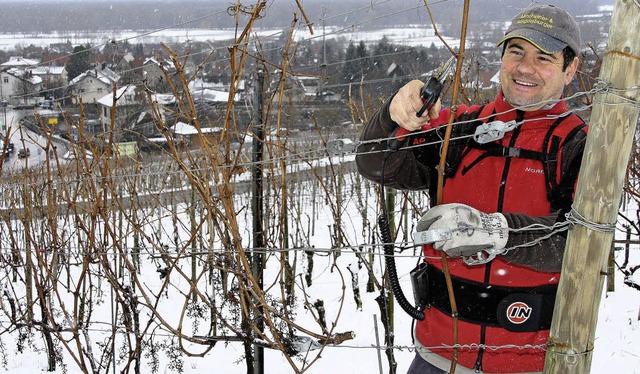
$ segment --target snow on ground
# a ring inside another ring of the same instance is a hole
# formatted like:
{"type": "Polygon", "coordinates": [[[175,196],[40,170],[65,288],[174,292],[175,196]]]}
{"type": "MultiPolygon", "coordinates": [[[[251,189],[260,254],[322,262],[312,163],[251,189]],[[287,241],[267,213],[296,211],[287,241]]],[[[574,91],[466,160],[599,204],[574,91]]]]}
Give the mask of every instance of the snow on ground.
{"type": "MultiPolygon", "coordinates": [[[[164,29],[154,32],[143,30],[119,30],[113,31],[49,33],[23,34],[0,33],[0,50],[11,51],[18,46],[25,47],[32,45],[43,47],[47,47],[53,44],[70,42],[74,45],[87,45],[97,46],[109,43],[114,40],[125,40],[137,43],[145,43],[158,44],[162,42],[168,44],[187,41],[200,42],[231,41],[237,32],[233,29],[164,29]]],[[[325,39],[343,38],[349,41],[371,43],[377,43],[385,36],[391,44],[395,42],[415,47],[419,46],[430,47],[433,43],[437,48],[442,46],[442,40],[434,34],[433,29],[422,26],[409,26],[383,29],[374,31],[364,31],[356,27],[337,28],[333,27],[325,30],[325,39]]],[[[278,39],[282,33],[282,29],[255,29],[252,34],[254,38],[263,40],[278,39]]],[[[296,41],[318,39],[317,31],[313,36],[308,29],[301,27],[293,34],[296,41]]],[[[446,36],[442,38],[453,48],[459,46],[459,40],[446,36]]]]}
{"type": "MultiPolygon", "coordinates": [[[[334,332],[355,331],[355,338],[337,346],[328,346],[322,351],[321,356],[306,373],[369,373],[388,372],[385,353],[375,348],[383,342],[383,328],[379,321],[379,310],[374,299],[378,294],[365,294],[366,273],[362,268],[359,272],[359,287],[363,300],[362,310],[356,309],[347,265],[354,269],[357,264],[356,257],[346,248],[337,261],[337,269],[331,267],[331,258],[315,255],[315,261],[313,285],[307,289],[310,296],[324,300],[329,324],[337,320],[334,332]],[[378,325],[374,321],[374,315],[378,315],[378,325]]],[[[640,373],[640,322],[638,318],[640,303],[640,292],[623,284],[623,276],[616,270],[616,291],[605,294],[601,304],[591,373],[640,373]]],[[[239,343],[224,344],[220,342],[204,358],[184,357],[184,373],[243,373],[247,370],[242,360],[243,348],[239,343]]],[[[46,353],[28,347],[24,353],[17,353],[16,343],[12,336],[6,335],[1,337],[8,360],[0,372],[24,374],[44,371],[46,367],[46,353]]],[[[411,320],[396,304],[395,333],[395,357],[398,363],[398,373],[405,373],[414,355],[411,349],[411,320]]],[[[319,213],[315,225],[316,231],[309,241],[318,248],[330,248],[331,244],[328,229],[333,222],[328,209],[319,213]]],[[[363,243],[367,241],[360,236],[361,218],[352,201],[348,201],[349,207],[342,217],[351,243],[363,243]]],[[[291,367],[280,353],[272,350],[265,350],[265,373],[293,373],[291,367]]],[[[409,255],[398,257],[398,270],[405,292],[410,295],[408,272],[414,266],[416,259],[409,255]]],[[[161,282],[153,264],[147,261],[142,271],[143,284],[151,290],[159,289],[161,282]]],[[[164,317],[170,320],[177,318],[178,307],[171,302],[177,291],[172,288],[160,307],[164,317]]],[[[103,303],[95,311],[108,326],[111,320],[108,288],[104,287],[103,303]]],[[[307,309],[299,308],[296,322],[315,331],[319,331],[307,309]]],[[[640,251],[636,245],[631,251],[630,265],[640,265],[640,251]]],[[[303,254],[299,253],[298,274],[303,274],[307,267],[303,254]]],[[[168,360],[163,355],[159,373],[176,372],[167,366],[168,360]]],[[[74,374],[79,372],[66,354],[67,373],[74,374]]],[[[110,331],[96,332],[91,339],[95,342],[108,335],[110,331]]],[[[376,257],[376,273],[380,274],[382,258],[376,257]]],[[[267,272],[276,272],[280,266],[272,263],[267,268],[267,272]]],[[[619,250],[616,254],[618,263],[622,263],[624,252],[619,250]]],[[[186,282],[178,280],[175,285],[179,288],[187,286],[186,282]]],[[[247,215],[238,217],[241,222],[251,222],[247,215]]],[[[191,346],[192,352],[201,352],[204,348],[191,346]]],[[[170,221],[167,217],[166,232],[170,232],[170,221]]],[[[143,366],[145,373],[151,372],[149,366],[143,366]]],[[[41,342],[42,338],[36,337],[35,342],[41,342]]],[[[313,357],[319,351],[311,351],[313,357]]],[[[248,235],[247,229],[243,228],[243,232],[248,235]]]]}

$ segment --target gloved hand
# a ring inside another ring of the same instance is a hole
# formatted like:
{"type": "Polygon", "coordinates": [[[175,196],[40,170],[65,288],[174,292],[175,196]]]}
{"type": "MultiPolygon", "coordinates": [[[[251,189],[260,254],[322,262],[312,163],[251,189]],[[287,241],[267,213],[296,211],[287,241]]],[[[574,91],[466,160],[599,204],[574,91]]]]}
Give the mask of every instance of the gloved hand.
{"type": "Polygon", "coordinates": [[[473,256],[480,252],[488,250],[495,253],[499,253],[505,248],[508,237],[508,224],[503,214],[499,213],[488,214],[464,204],[456,203],[437,205],[427,211],[418,222],[417,231],[447,228],[451,230],[451,238],[443,241],[438,241],[433,244],[434,248],[443,251],[449,256],[453,257],[468,256],[473,256]]]}
{"type": "Polygon", "coordinates": [[[409,131],[413,131],[420,130],[425,123],[432,119],[438,118],[441,107],[441,99],[437,100],[428,112],[423,113],[422,117],[417,117],[416,114],[424,104],[421,97],[421,90],[425,83],[418,80],[412,80],[399,89],[391,101],[389,108],[390,117],[395,123],[409,131]]]}

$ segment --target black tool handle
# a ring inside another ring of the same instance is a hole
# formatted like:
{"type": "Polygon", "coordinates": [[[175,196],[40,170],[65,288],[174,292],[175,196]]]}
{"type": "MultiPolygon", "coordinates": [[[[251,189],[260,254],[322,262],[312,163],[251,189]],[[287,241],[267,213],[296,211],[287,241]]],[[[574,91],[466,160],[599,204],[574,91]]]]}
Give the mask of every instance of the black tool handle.
{"type": "MultiPolygon", "coordinates": [[[[416,114],[417,117],[421,117],[427,111],[431,109],[440,96],[443,86],[436,78],[431,78],[423,87],[421,90],[421,97],[423,101],[423,105],[420,110],[416,114]]],[[[404,128],[398,128],[391,134],[391,138],[387,142],[388,149],[392,151],[396,151],[400,148],[406,137],[411,132],[404,128]]]]}
{"type": "Polygon", "coordinates": [[[416,113],[417,117],[421,117],[427,111],[431,109],[440,96],[443,86],[437,79],[431,78],[428,82],[421,90],[421,97],[423,101],[423,105],[420,110],[416,113]]]}

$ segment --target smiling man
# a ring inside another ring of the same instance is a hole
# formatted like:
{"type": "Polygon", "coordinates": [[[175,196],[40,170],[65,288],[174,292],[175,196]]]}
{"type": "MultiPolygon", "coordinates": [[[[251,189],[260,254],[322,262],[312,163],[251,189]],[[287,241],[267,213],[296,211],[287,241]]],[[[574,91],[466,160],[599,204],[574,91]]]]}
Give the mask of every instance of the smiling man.
{"type": "Polygon", "coordinates": [[[565,12],[553,6],[541,6],[522,13],[515,18],[505,36],[498,44],[506,44],[503,55],[500,73],[500,80],[504,97],[506,101],[515,106],[523,107],[522,110],[536,110],[548,104],[547,100],[560,98],[563,93],[564,87],[570,83],[577,69],[578,60],[576,56],[579,51],[579,32],[575,21],[565,12]]]}
{"type": "Polygon", "coordinates": [[[523,110],[536,110],[548,104],[548,99],[558,99],[563,92],[565,85],[569,84],[577,68],[578,62],[577,58],[570,60],[568,66],[564,66],[564,58],[561,52],[551,54],[544,52],[531,43],[521,39],[512,39],[507,41],[500,72],[503,94],[506,101],[515,106],[519,106],[523,110]]]}
{"type": "Polygon", "coordinates": [[[416,321],[415,336],[417,354],[409,369],[409,373],[443,373],[450,368],[453,355],[453,321],[441,256],[442,251],[447,254],[458,315],[457,373],[529,373],[542,371],[566,236],[551,229],[570,211],[587,133],[586,125],[578,116],[570,112],[562,99],[565,86],[571,82],[577,70],[580,41],[579,29],[573,18],[563,9],[549,5],[529,7],[514,18],[504,37],[497,45],[503,48],[500,76],[501,90],[493,101],[484,105],[461,105],[456,112],[444,171],[444,183],[439,204],[434,207],[444,127],[450,115],[450,109],[442,109],[439,101],[420,118],[415,114],[422,105],[420,94],[423,82],[410,81],[396,93],[372,116],[362,133],[356,161],[360,172],[369,179],[390,187],[411,190],[429,189],[430,207],[417,224],[416,230],[437,241],[423,246],[424,263],[412,272],[423,319],[416,321]],[[389,150],[386,142],[400,127],[410,131],[426,130],[408,135],[402,148],[396,151],[389,150]]]}

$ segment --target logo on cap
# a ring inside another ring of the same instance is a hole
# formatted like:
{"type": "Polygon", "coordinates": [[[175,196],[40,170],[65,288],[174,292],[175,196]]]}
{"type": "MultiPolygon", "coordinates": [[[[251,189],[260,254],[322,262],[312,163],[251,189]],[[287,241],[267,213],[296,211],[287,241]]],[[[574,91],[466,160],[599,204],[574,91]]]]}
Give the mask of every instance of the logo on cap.
{"type": "Polygon", "coordinates": [[[508,306],[506,313],[507,318],[511,323],[516,324],[521,324],[525,322],[530,318],[532,313],[532,309],[530,306],[523,302],[518,301],[513,303],[508,306]]]}
{"type": "Polygon", "coordinates": [[[546,29],[553,29],[553,19],[540,14],[522,14],[516,23],[519,25],[531,25],[535,24],[546,29]]]}

